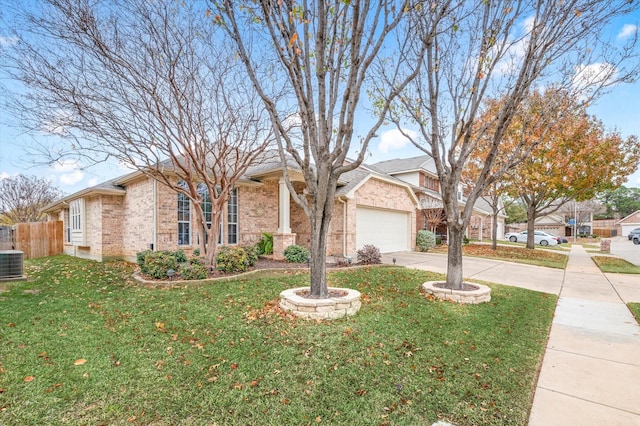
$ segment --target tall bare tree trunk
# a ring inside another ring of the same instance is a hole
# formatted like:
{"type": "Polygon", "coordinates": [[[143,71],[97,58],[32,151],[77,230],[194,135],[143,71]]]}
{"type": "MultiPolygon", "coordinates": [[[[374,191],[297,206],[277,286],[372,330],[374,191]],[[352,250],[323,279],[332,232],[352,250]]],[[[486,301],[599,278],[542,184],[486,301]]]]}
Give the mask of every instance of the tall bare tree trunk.
{"type": "Polygon", "coordinates": [[[462,289],[463,279],[463,263],[462,249],[464,232],[464,228],[458,223],[449,227],[448,254],[447,277],[447,285],[455,289],[462,289]]]}

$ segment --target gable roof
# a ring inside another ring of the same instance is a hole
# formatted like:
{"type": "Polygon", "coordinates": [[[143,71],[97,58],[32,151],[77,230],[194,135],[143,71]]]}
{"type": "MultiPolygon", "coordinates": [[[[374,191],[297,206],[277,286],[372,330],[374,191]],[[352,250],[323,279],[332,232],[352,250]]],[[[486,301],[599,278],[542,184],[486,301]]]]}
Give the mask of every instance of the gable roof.
{"type": "Polygon", "coordinates": [[[49,204],[42,209],[43,213],[53,212],[61,209],[70,202],[88,195],[98,194],[107,195],[125,196],[126,190],[121,186],[116,183],[119,178],[115,178],[79,191],[64,197],[49,204]]]}
{"type": "Polygon", "coordinates": [[[435,175],[436,173],[435,163],[430,155],[422,155],[420,156],[402,159],[395,159],[382,161],[371,165],[383,173],[391,174],[395,174],[418,171],[425,171],[435,175]]]}
{"type": "Polygon", "coordinates": [[[633,224],[638,223],[640,223],[640,210],[636,210],[636,211],[625,217],[621,219],[616,222],[616,226],[618,224],[626,223],[627,220],[631,218],[636,217],[637,214],[638,216],[638,222],[629,222],[633,224]]]}

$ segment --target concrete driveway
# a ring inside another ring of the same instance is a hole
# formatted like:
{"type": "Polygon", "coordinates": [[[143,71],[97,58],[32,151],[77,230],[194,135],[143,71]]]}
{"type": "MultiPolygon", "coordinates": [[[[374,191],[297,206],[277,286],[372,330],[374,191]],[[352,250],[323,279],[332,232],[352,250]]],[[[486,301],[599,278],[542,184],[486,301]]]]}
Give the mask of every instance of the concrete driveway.
{"type": "MultiPolygon", "coordinates": [[[[475,279],[495,283],[520,287],[542,292],[559,295],[564,276],[564,270],[515,263],[497,260],[469,257],[463,257],[463,274],[466,279],[475,279]]],[[[447,266],[447,255],[416,252],[397,252],[382,255],[383,263],[392,264],[395,257],[397,265],[446,274],[447,266]]]]}
{"type": "MultiPolygon", "coordinates": [[[[562,288],[565,275],[565,271],[559,269],[530,265],[521,264],[498,260],[469,257],[463,257],[463,274],[466,279],[473,279],[530,289],[537,291],[559,295],[562,288]]],[[[440,254],[413,252],[397,252],[393,253],[383,254],[382,259],[384,264],[392,264],[395,257],[397,265],[446,274],[447,266],[447,254],[440,254]]],[[[640,275],[606,273],[605,276],[622,300],[626,303],[631,302],[640,303],[640,275]]],[[[612,241],[612,254],[623,253],[627,249],[627,255],[631,256],[635,248],[640,252],[640,246],[635,246],[632,242],[624,241],[620,236],[616,242],[612,241]]]]}
{"type": "Polygon", "coordinates": [[[626,237],[619,236],[617,237],[611,238],[611,254],[615,256],[620,257],[640,267],[640,245],[636,245],[626,237]]]}

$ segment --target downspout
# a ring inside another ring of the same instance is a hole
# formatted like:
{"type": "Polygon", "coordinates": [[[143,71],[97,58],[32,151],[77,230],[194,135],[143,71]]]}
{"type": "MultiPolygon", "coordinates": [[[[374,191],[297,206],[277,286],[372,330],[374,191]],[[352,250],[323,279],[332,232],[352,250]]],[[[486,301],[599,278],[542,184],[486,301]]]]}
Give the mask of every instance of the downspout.
{"type": "Polygon", "coordinates": [[[338,199],[343,205],[343,234],[342,238],[343,242],[343,257],[347,257],[347,248],[346,250],[347,242],[346,240],[347,236],[346,228],[347,222],[347,202],[340,197],[338,199]]]}

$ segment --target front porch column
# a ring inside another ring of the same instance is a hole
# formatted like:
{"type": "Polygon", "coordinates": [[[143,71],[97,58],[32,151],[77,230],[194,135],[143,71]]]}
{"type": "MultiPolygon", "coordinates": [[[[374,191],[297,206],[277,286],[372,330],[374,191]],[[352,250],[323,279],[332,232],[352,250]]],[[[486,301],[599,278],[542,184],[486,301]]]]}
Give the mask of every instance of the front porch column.
{"type": "Polygon", "coordinates": [[[279,179],[279,224],[278,233],[289,234],[291,233],[290,220],[290,193],[284,178],[279,179]]]}
{"type": "Polygon", "coordinates": [[[291,233],[290,216],[290,192],[283,177],[279,181],[279,193],[278,214],[279,222],[277,232],[273,236],[273,255],[275,259],[284,259],[284,251],[287,247],[296,243],[296,234],[291,233]]]}

